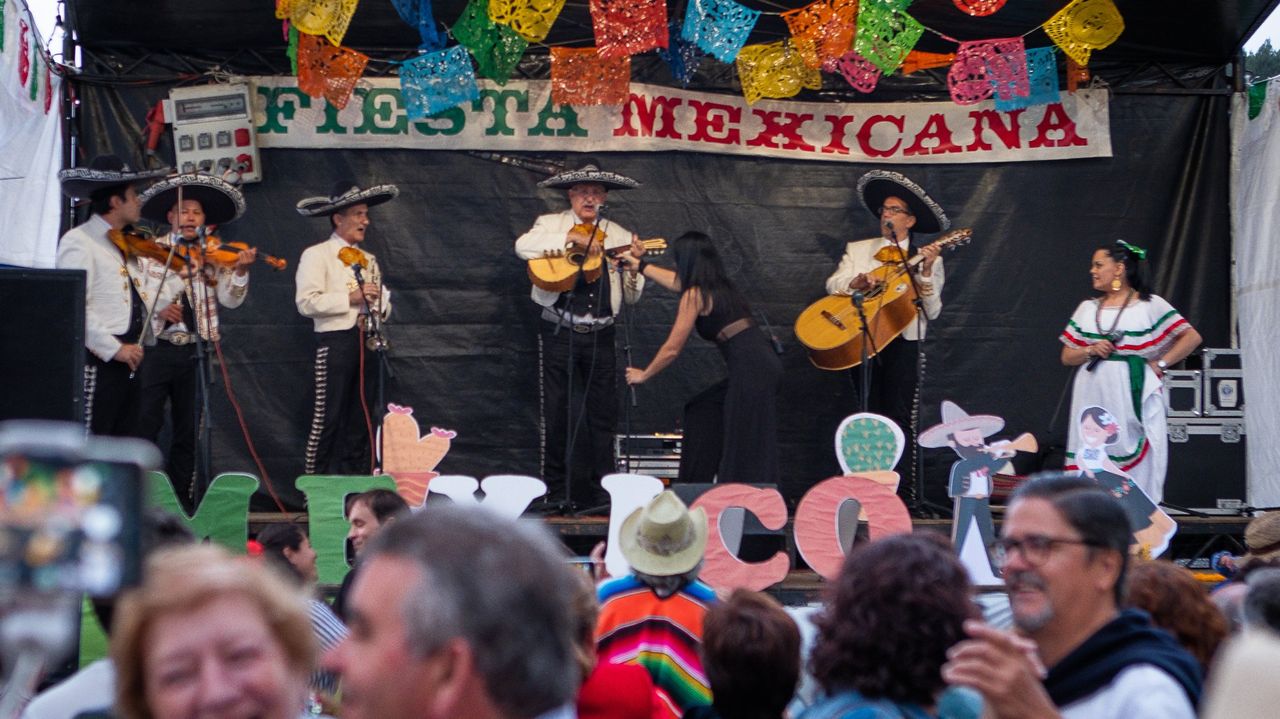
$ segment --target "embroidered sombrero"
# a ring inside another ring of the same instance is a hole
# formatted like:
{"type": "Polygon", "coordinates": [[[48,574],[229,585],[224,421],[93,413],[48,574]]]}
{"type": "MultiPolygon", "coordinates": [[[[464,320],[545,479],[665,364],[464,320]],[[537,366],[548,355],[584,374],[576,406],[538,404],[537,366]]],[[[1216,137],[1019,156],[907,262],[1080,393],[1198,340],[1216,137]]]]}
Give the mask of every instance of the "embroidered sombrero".
{"type": "Polygon", "coordinates": [[[378,185],[367,188],[361,188],[353,181],[344,179],[336,182],[330,195],[326,197],[309,197],[297,202],[297,211],[304,216],[312,217],[321,216],[328,216],[354,205],[364,204],[371,208],[389,201],[398,196],[399,192],[397,185],[388,184],[378,185]]]}
{"type": "Polygon", "coordinates": [[[897,197],[906,202],[916,220],[914,229],[925,234],[936,233],[950,228],[950,221],[945,212],[921,187],[900,173],[886,170],[873,170],[862,176],[857,183],[857,188],[866,207],[878,218],[885,199],[891,196],[897,197]]]}
{"type": "Polygon", "coordinates": [[[88,166],[67,169],[59,171],[58,176],[63,194],[74,199],[86,199],[96,190],[133,183],[166,175],[170,172],[169,168],[153,170],[133,171],[122,159],[115,155],[100,155],[93,158],[88,166]]]}
{"type": "Polygon", "coordinates": [[[942,422],[927,429],[919,434],[918,444],[923,447],[938,448],[948,446],[947,436],[956,432],[977,429],[986,437],[990,436],[1000,431],[1005,425],[1003,418],[992,415],[970,415],[953,402],[944,399],[941,406],[942,422]]]}
{"type": "Polygon", "coordinates": [[[207,224],[219,225],[231,222],[241,217],[245,210],[245,202],[242,193],[235,187],[214,175],[189,173],[171,176],[149,187],[140,197],[142,204],[141,213],[144,218],[163,224],[168,223],[167,214],[177,205],[180,187],[183,200],[195,200],[200,202],[207,224]]]}
{"type": "Polygon", "coordinates": [[[620,174],[601,170],[594,161],[589,161],[577,169],[564,171],[538,183],[538,187],[551,188],[561,188],[566,189],[581,183],[599,183],[609,189],[635,189],[641,186],[641,183],[620,174]]]}

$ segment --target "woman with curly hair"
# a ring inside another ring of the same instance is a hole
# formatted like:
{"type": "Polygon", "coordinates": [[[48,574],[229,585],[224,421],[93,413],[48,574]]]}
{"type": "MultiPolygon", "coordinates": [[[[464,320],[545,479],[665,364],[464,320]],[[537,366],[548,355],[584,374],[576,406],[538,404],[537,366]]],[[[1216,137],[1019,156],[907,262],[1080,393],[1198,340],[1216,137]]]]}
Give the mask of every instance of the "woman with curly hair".
{"type": "Polygon", "coordinates": [[[811,658],[811,671],[826,695],[804,713],[800,719],[904,719],[977,717],[980,712],[980,699],[968,690],[948,688],[940,673],[949,648],[964,638],[963,622],[978,615],[967,573],[943,538],[928,534],[904,534],[854,546],[838,578],[832,583],[825,608],[814,621],[819,633],[811,658]]]}
{"type": "Polygon", "coordinates": [[[1127,605],[1145,611],[1151,615],[1152,623],[1172,634],[1179,644],[1196,658],[1206,675],[1218,646],[1228,633],[1227,619],[1211,599],[1207,590],[1189,571],[1168,561],[1139,561],[1129,568],[1126,585],[1127,605]]]}

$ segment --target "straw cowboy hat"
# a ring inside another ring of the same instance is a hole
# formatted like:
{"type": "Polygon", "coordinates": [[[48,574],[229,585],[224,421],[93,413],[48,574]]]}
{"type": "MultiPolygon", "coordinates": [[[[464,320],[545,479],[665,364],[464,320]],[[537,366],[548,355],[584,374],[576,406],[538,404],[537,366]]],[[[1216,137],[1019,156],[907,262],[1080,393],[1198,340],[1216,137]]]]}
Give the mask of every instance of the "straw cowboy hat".
{"type": "Polygon", "coordinates": [[[169,174],[170,168],[152,170],[134,171],[118,156],[109,154],[94,157],[88,166],[67,169],[59,171],[58,176],[63,194],[74,199],[86,199],[94,192],[101,189],[131,184],[144,180],[151,179],[169,174]]]}
{"type": "Polygon", "coordinates": [[[328,216],[359,204],[364,204],[370,208],[385,203],[398,196],[399,192],[398,187],[392,184],[385,184],[364,188],[359,187],[354,181],[344,179],[336,182],[329,196],[305,198],[297,203],[297,210],[301,215],[311,217],[328,216]]]}
{"type": "Polygon", "coordinates": [[[1004,426],[1004,419],[993,415],[970,415],[953,402],[944,399],[941,410],[942,422],[927,429],[919,435],[918,442],[921,447],[935,448],[948,447],[948,435],[958,432],[976,429],[982,432],[984,437],[988,437],[1000,431],[1004,426]]]}
{"type": "Polygon", "coordinates": [[[180,188],[183,200],[198,200],[204,212],[206,224],[219,225],[231,222],[241,217],[245,211],[245,203],[242,193],[235,187],[214,175],[189,173],[171,176],[149,187],[140,197],[142,204],[141,213],[144,218],[163,224],[168,222],[168,213],[177,204],[180,188]]]}
{"type": "Polygon", "coordinates": [[[1245,556],[1245,561],[1252,560],[1269,560],[1280,556],[1280,511],[1272,511],[1260,515],[1252,519],[1246,527],[1244,537],[1248,552],[1245,556]]]}
{"type": "Polygon", "coordinates": [[[635,571],[652,576],[672,576],[686,573],[695,568],[702,559],[705,552],[708,528],[705,510],[699,507],[691,511],[671,490],[665,490],[647,504],[631,513],[621,524],[619,536],[621,553],[635,571]]]}
{"type": "Polygon", "coordinates": [[[641,183],[620,174],[604,171],[599,168],[595,161],[588,161],[578,169],[562,172],[538,183],[538,187],[567,189],[577,184],[586,183],[598,183],[611,190],[616,189],[635,189],[641,186],[641,183]]]}
{"type": "Polygon", "coordinates": [[[950,228],[950,221],[945,212],[921,187],[900,173],[886,170],[874,170],[865,174],[858,180],[857,189],[866,207],[878,218],[885,199],[891,196],[897,197],[905,202],[916,220],[914,227],[916,231],[927,234],[939,232],[950,228]]]}

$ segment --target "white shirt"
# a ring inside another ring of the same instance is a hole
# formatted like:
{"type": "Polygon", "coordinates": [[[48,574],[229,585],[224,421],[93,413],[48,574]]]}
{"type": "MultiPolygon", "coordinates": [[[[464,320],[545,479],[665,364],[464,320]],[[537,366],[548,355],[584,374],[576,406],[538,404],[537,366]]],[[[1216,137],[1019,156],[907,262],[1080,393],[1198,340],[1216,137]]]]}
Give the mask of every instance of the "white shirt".
{"type": "Polygon", "coordinates": [[[1150,664],[1137,664],[1126,668],[1116,675],[1112,682],[1092,694],[1059,709],[1063,719],[1195,719],[1196,712],[1182,686],[1164,671],[1150,664]]]}
{"type": "MultiPolygon", "coordinates": [[[[60,269],[78,269],[86,271],[85,347],[104,362],[111,361],[123,345],[114,337],[128,330],[131,317],[131,293],[129,287],[131,281],[141,293],[139,272],[136,264],[126,262],[124,255],[107,237],[112,226],[103,217],[95,214],[86,222],[70,230],[61,237],[55,265],[60,269]]],[[[152,340],[149,334],[143,341],[149,344],[152,340]]]]}
{"type": "Polygon", "coordinates": [[[313,320],[315,332],[343,331],[352,328],[363,311],[363,306],[350,304],[349,294],[359,287],[352,268],[337,259],[339,251],[346,247],[358,248],[366,257],[369,265],[362,271],[363,281],[381,286],[381,295],[372,308],[384,321],[391,312],[391,290],[382,284],[381,272],[374,255],[355,244],[350,243],[333,233],[327,240],[306,249],[300,258],[295,279],[296,285],[295,303],[300,314],[313,320]]]}
{"type": "MultiPolygon", "coordinates": [[[[561,251],[565,249],[567,233],[576,225],[582,223],[571,210],[539,216],[531,229],[516,239],[515,253],[525,261],[542,257],[549,251],[561,251]]],[[[623,300],[629,305],[637,302],[643,290],[645,278],[639,274],[626,273],[628,278],[622,283],[610,280],[610,301],[614,316],[620,312],[623,300]]],[[[606,233],[604,248],[610,249],[631,245],[633,235],[631,231],[607,219],[602,219],[598,226],[606,233]]],[[[531,289],[531,298],[542,307],[552,307],[561,295],[535,286],[531,289]]]]}
{"type": "MultiPolygon", "coordinates": [[[[851,295],[849,286],[857,275],[869,272],[883,264],[874,257],[880,249],[893,246],[892,242],[882,237],[849,242],[837,269],[827,280],[826,289],[829,294],[840,295],[851,295]]],[[[942,309],[941,295],[945,279],[942,257],[938,257],[932,265],[930,277],[916,274],[925,315],[928,320],[937,319],[942,309]]],[[[920,340],[926,331],[919,326],[920,320],[918,316],[905,328],[902,336],[909,340],[920,340]]],[[[905,255],[909,254],[908,243],[905,239],[898,245],[905,255]]]]}
{"type": "Polygon", "coordinates": [[[111,660],[105,658],[94,661],[60,683],[37,695],[26,707],[20,715],[21,719],[70,719],[80,713],[104,709],[113,706],[115,699],[115,671],[111,660]]]}
{"type": "MultiPolygon", "coordinates": [[[[169,323],[166,327],[166,321],[156,316],[161,309],[177,301],[185,293],[204,339],[220,340],[218,313],[218,304],[233,309],[242,304],[247,294],[249,274],[239,275],[229,268],[218,268],[216,288],[211,288],[198,277],[189,282],[180,278],[174,270],[165,271],[164,265],[160,261],[140,257],[139,263],[144,279],[144,299],[149,304],[156,302],[155,310],[152,316],[152,330],[157,337],[165,338],[180,332],[191,332],[184,322],[169,323]],[[155,301],[155,293],[159,293],[159,299],[155,301]]],[[[170,238],[157,238],[157,244],[168,247],[170,238]]]]}

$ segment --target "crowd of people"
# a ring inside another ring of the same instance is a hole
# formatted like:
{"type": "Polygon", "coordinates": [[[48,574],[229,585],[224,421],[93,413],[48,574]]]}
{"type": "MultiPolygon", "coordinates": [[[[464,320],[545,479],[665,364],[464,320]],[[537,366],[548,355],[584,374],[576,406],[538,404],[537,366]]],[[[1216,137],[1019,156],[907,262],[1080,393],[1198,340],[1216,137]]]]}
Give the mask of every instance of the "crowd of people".
{"type": "MultiPolygon", "coordinates": [[[[143,518],[146,571],[142,584],[98,606],[110,636],[110,655],[37,697],[24,711],[28,719],[105,715],[144,719],[212,716],[299,719],[304,716],[511,719],[877,719],[1075,717],[1262,717],[1275,705],[1251,698],[1252,714],[1224,695],[1280,654],[1280,513],[1262,515],[1251,523],[1238,572],[1212,595],[1189,571],[1169,562],[1133,558],[1131,523],[1117,499],[1084,476],[1056,473],[1034,477],[1013,494],[994,553],[1005,582],[1013,627],[990,625],[965,569],[943,536],[927,531],[856,542],[812,613],[789,612],[769,594],[741,589],[719,593],[699,580],[709,530],[705,513],[666,490],[627,517],[617,540],[631,571],[624,577],[602,577],[603,565],[583,573],[542,522],[504,519],[480,507],[439,502],[411,515],[377,491],[354,496],[346,508],[360,546],[341,620],[315,590],[315,554],[299,526],[278,523],[261,529],[245,557],[195,540],[179,521],[155,512],[143,518]]],[[[1274,687],[1245,684],[1251,693],[1275,697],[1274,687]]]]}
{"type": "MultiPolygon", "coordinates": [[[[1061,363],[1076,367],[1067,473],[1035,477],[1014,492],[988,558],[1004,582],[1012,626],[1001,626],[948,543],[927,531],[855,543],[819,606],[789,611],[767,594],[742,590],[722,594],[699,580],[709,532],[706,515],[666,490],[624,520],[617,542],[631,572],[617,578],[579,572],[544,527],[442,502],[414,514],[395,491],[375,490],[347,498],[353,564],[331,604],[316,586],[315,553],[301,527],[281,523],[261,530],[246,559],[187,541],[153,541],[145,582],[108,607],[111,655],[28,705],[31,719],[105,711],[124,717],[243,716],[439,717],[588,719],[829,719],[1231,716],[1219,697],[1258,653],[1276,657],[1280,624],[1280,512],[1257,517],[1246,534],[1249,553],[1212,594],[1188,571],[1167,561],[1141,560],[1144,527],[1161,535],[1170,524],[1159,508],[1167,459],[1161,376],[1200,344],[1200,335],[1145,279],[1143,249],[1121,240],[1096,249],[1089,268],[1095,297],[1081,303],[1062,332],[1061,363]]],[[[647,243],[606,216],[609,191],[635,189],[640,183],[589,162],[540,183],[566,192],[569,209],[539,217],[513,247],[528,267],[540,318],[542,473],[553,509],[574,510],[603,503],[598,480],[614,470],[613,443],[621,383],[640,386],[671,365],[694,332],[720,349],[728,376],[687,403],[680,480],[775,483],[778,473],[776,398],[782,363],[708,234],[690,231],[672,241],[673,270],[646,259],[647,243]],[[648,282],[680,297],[668,338],[644,366],[617,366],[614,322],[648,282]],[[574,257],[567,276],[548,279],[545,266],[574,257]]],[[[217,267],[201,259],[206,225],[230,223],[245,211],[240,191],[212,177],[178,175],[136,192],[154,173],[134,173],[114,157],[63,174],[66,194],[90,201],[91,218],[63,237],[58,265],[86,271],[86,420],[97,434],[159,434],[166,402],[173,408],[169,472],[188,507],[198,502],[202,475],[194,354],[218,339],[217,309],[243,303],[256,251],[242,248],[217,267]],[[140,255],[126,229],[142,216],[171,227],[140,255]]],[[[327,195],[298,202],[300,215],[327,218],[331,236],[303,252],[296,279],[296,309],[315,324],[312,421],[304,455],[308,474],[371,472],[371,421],[362,378],[392,306],[376,257],[362,249],[372,208],[399,195],[392,184],[366,187],[344,179],[327,195]]],[[[858,183],[861,200],[878,221],[877,237],[850,243],[826,290],[857,305],[888,292],[883,268],[903,268],[920,302],[895,343],[877,348],[858,391],[867,405],[917,434],[921,343],[941,308],[945,273],[938,243],[915,248],[913,234],[944,231],[951,221],[923,189],[897,172],[873,171],[858,183]]]]}

